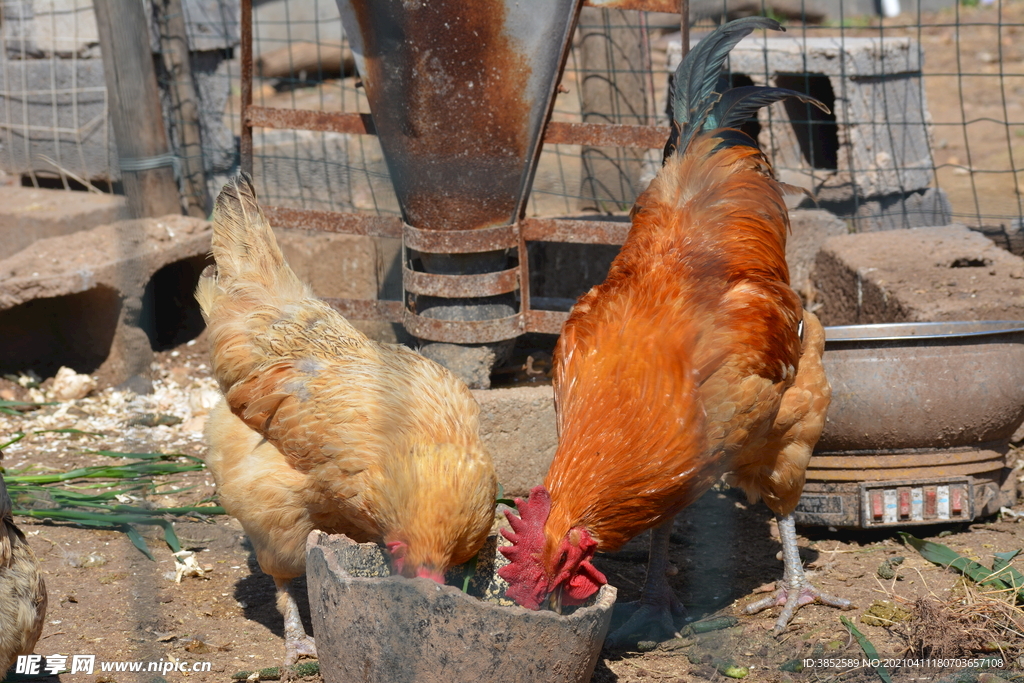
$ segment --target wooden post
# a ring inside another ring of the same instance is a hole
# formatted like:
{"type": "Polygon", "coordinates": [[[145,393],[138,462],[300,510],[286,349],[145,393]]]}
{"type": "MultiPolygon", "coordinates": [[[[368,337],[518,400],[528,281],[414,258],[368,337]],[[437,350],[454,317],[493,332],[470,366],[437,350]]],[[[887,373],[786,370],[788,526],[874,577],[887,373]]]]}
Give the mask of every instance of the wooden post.
{"type": "Polygon", "coordinates": [[[175,112],[179,123],[181,171],[185,204],[189,215],[204,218],[208,215],[210,204],[203,163],[199,114],[199,104],[191,69],[186,23],[181,0],[158,0],[154,5],[160,27],[160,42],[163,64],[169,80],[172,108],[175,112]]]}
{"type": "Polygon", "coordinates": [[[141,1],[95,0],[94,5],[104,64],[105,78],[124,188],[130,213],[137,218],[181,214],[181,203],[165,128],[151,50],[147,20],[141,1]]]}
{"type": "Polygon", "coordinates": [[[241,113],[240,150],[240,166],[242,171],[252,175],[253,171],[253,142],[252,127],[248,121],[248,111],[252,104],[253,54],[252,9],[252,0],[241,0],[240,52],[240,76],[241,80],[240,105],[241,113]]]}
{"type": "Polygon", "coordinates": [[[680,12],[681,44],[681,52],[682,58],[686,56],[690,50],[689,27],[689,0],[679,0],[680,12]]]}

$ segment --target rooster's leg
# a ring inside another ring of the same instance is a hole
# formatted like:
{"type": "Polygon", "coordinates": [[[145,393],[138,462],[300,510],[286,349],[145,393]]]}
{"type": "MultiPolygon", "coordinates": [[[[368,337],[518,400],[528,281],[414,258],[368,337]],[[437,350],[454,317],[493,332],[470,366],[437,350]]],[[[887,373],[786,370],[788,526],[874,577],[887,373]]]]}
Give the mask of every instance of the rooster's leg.
{"type": "Polygon", "coordinates": [[[315,658],[317,654],[313,638],[307,635],[302,623],[298,605],[291,590],[290,580],[275,578],[275,583],[277,587],[277,601],[278,607],[284,617],[285,653],[284,668],[295,664],[300,657],[305,656],[315,658]]]}
{"type": "Polygon", "coordinates": [[[791,514],[777,518],[783,553],[784,567],[784,585],[776,594],[747,605],[743,611],[748,615],[776,605],[783,605],[783,609],[776,622],[773,629],[776,634],[782,633],[799,607],[810,603],[817,602],[843,609],[849,609],[853,606],[850,600],[825,594],[815,587],[805,575],[799,555],[794,520],[791,514]]]}
{"type": "Polygon", "coordinates": [[[672,637],[677,633],[675,618],[685,616],[686,611],[669,584],[666,573],[669,567],[669,547],[673,521],[669,521],[652,530],[647,577],[639,602],[622,604],[622,611],[632,612],[627,621],[608,636],[607,643],[613,646],[630,646],[642,641],[657,641],[672,637]]]}

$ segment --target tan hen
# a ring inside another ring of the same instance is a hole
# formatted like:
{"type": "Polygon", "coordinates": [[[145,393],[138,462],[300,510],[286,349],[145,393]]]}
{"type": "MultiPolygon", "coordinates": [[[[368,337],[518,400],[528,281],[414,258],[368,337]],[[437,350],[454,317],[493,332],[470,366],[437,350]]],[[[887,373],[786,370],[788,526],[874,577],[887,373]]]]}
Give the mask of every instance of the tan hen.
{"type": "Polygon", "coordinates": [[[209,419],[207,464],[215,477],[222,505],[239,520],[254,545],[261,568],[276,580],[279,606],[285,617],[286,665],[316,650],[304,631],[288,582],[305,571],[305,538],[312,529],[345,534],[357,541],[382,541],[392,553],[396,571],[408,577],[427,577],[442,583],[445,569],[473,558],[485,540],[492,523],[496,486],[493,464],[479,437],[478,406],[467,387],[441,366],[404,347],[371,341],[310,291],[287,265],[257,201],[250,179],[244,175],[226,186],[217,199],[212,246],[218,273],[201,279],[196,293],[209,327],[214,371],[226,398],[209,419]]]}

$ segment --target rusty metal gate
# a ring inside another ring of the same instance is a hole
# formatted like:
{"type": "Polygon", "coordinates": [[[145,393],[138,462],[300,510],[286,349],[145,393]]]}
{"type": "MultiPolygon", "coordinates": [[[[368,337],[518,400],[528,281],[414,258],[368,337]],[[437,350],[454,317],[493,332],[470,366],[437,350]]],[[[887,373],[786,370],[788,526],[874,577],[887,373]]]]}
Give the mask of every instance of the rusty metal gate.
{"type": "MultiPolygon", "coordinates": [[[[446,255],[515,250],[519,263],[510,269],[480,274],[437,274],[412,270],[407,259],[403,259],[403,283],[406,301],[341,299],[324,299],[344,316],[357,320],[401,323],[410,334],[424,340],[462,344],[481,344],[513,339],[527,332],[558,334],[568,314],[562,311],[532,309],[529,290],[529,264],[525,245],[532,241],[563,242],[581,244],[622,245],[628,232],[629,223],[555,218],[524,218],[522,206],[517,221],[510,225],[464,230],[444,230],[416,228],[395,217],[356,213],[264,206],[268,218],[274,226],[376,237],[401,238],[406,250],[446,255]],[[419,315],[411,304],[411,295],[451,298],[495,296],[519,291],[519,311],[511,316],[486,320],[444,320],[419,315]]],[[[272,108],[253,105],[253,39],[252,0],[242,0],[241,33],[241,168],[251,174],[253,166],[253,127],[365,135],[376,135],[371,114],[272,108]]],[[[663,147],[669,135],[668,126],[557,122],[548,120],[542,131],[542,143],[655,149],[663,147]]],[[[587,5],[646,11],[680,9],[678,0],[590,0],[587,5]]]]}

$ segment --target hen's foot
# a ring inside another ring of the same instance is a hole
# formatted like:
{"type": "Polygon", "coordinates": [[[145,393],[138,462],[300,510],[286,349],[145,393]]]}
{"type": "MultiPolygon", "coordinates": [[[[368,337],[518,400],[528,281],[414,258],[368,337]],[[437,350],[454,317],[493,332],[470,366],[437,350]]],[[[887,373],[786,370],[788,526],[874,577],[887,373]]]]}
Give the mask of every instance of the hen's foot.
{"type": "Polygon", "coordinates": [[[289,580],[275,578],[278,590],[278,606],[284,618],[285,658],[283,664],[283,669],[287,669],[296,663],[301,656],[317,658],[314,639],[306,634],[302,622],[298,606],[291,589],[289,580]]]}
{"type": "Polygon", "coordinates": [[[784,631],[799,607],[816,602],[846,610],[853,607],[850,600],[830,595],[822,592],[812,584],[805,574],[799,556],[794,521],[791,515],[778,518],[778,523],[785,567],[783,586],[776,594],[748,604],[742,611],[746,614],[753,614],[780,604],[783,608],[773,628],[776,635],[784,631]]]}
{"type": "Polygon", "coordinates": [[[316,658],[317,654],[314,639],[303,633],[301,636],[293,638],[286,636],[285,645],[285,658],[283,664],[284,668],[292,667],[302,657],[316,658]]]}

